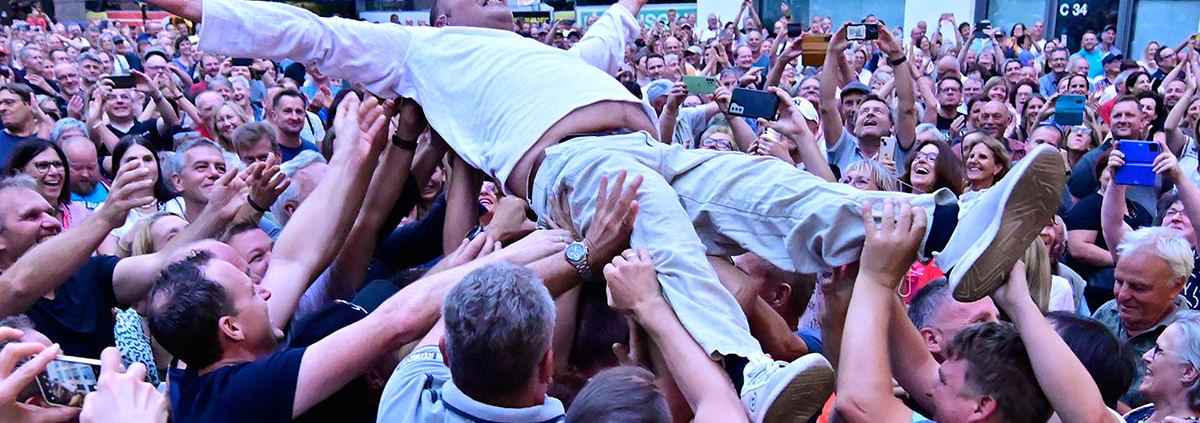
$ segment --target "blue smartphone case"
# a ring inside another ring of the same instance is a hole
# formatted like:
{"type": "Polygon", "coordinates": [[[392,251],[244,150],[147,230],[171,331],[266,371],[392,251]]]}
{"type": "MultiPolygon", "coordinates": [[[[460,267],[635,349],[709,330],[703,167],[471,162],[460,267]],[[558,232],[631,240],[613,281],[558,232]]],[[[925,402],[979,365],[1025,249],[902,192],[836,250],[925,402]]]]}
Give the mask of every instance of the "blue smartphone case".
{"type": "Polygon", "coordinates": [[[1114,177],[1114,182],[1123,185],[1146,186],[1155,186],[1156,176],[1153,170],[1153,164],[1156,157],[1161,153],[1159,144],[1152,141],[1130,140],[1119,140],[1118,148],[1125,156],[1125,165],[1118,169],[1114,177]]]}
{"type": "Polygon", "coordinates": [[[1054,121],[1061,125],[1068,126],[1081,125],[1083,122],[1083,116],[1086,98],[1081,95],[1061,95],[1056,102],[1054,121]]]}

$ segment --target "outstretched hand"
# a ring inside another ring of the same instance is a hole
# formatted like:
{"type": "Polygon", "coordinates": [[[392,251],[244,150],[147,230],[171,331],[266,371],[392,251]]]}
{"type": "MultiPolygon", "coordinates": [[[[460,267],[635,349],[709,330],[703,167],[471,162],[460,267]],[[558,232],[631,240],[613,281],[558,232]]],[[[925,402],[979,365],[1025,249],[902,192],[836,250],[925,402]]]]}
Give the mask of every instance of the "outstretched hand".
{"type": "Polygon", "coordinates": [[[1032,304],[1033,302],[1029,289],[1025,264],[1021,261],[1017,261],[1014,265],[1009,274],[1008,282],[996,289],[991,295],[993,300],[999,308],[1008,312],[1012,312],[1018,307],[1026,303],[1032,304]]]}
{"type": "Polygon", "coordinates": [[[639,204],[635,199],[643,180],[641,175],[636,176],[626,185],[627,172],[620,171],[610,190],[608,176],[602,176],[598,190],[595,211],[583,241],[587,245],[589,266],[593,269],[599,269],[629,244],[629,241],[639,209],[639,204]]]}
{"type": "Polygon", "coordinates": [[[644,247],[639,247],[636,252],[632,249],[626,250],[619,256],[615,257],[612,262],[604,267],[604,274],[607,281],[608,306],[619,313],[629,315],[636,315],[647,306],[664,300],[661,294],[661,288],[658,282],[654,264],[649,252],[644,247]]]}
{"type": "MultiPolygon", "coordinates": [[[[57,407],[45,408],[17,402],[17,397],[24,388],[34,382],[36,376],[61,353],[61,349],[57,344],[49,347],[30,342],[13,342],[4,346],[0,353],[0,421],[9,422],[49,423],[71,421],[78,413],[78,409],[67,407],[57,407]],[[33,356],[33,358],[22,364],[18,365],[19,360],[33,356]]],[[[0,342],[11,340],[19,341],[22,331],[0,326],[0,342]]]]}
{"type": "Polygon", "coordinates": [[[919,208],[914,209],[909,202],[901,202],[897,211],[897,204],[890,199],[884,200],[879,224],[876,225],[871,202],[865,202],[862,207],[862,218],[866,234],[860,264],[860,273],[873,275],[872,279],[890,289],[895,289],[912,264],[925,233],[927,218],[924,210],[919,208]]]}
{"type": "Polygon", "coordinates": [[[356,93],[349,93],[338,106],[338,112],[333,127],[335,135],[334,147],[336,156],[338,151],[346,150],[352,152],[351,156],[358,159],[377,158],[385,146],[386,142],[379,142],[376,136],[385,126],[387,120],[384,113],[384,108],[375,97],[371,96],[364,101],[360,101],[356,93]]]}
{"type": "Polygon", "coordinates": [[[127,370],[122,369],[120,352],[114,347],[108,347],[101,353],[102,367],[96,391],[86,395],[80,421],[84,423],[123,423],[127,422],[150,423],[166,423],[168,416],[169,404],[165,396],[144,380],[147,368],[141,363],[135,363],[127,370]]]}
{"type": "Polygon", "coordinates": [[[246,177],[246,183],[249,188],[249,198],[256,205],[263,207],[270,207],[287,188],[291,182],[281,170],[278,157],[270,152],[266,161],[251,165],[245,173],[246,177]]]}

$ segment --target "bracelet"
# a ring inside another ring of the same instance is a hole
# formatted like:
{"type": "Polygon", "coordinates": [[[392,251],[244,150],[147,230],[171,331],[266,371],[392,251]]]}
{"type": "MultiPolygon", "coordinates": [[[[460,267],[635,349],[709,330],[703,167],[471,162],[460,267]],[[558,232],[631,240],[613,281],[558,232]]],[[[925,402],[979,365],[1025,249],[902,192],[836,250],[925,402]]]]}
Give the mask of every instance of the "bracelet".
{"type": "Polygon", "coordinates": [[[403,139],[397,135],[394,134],[391,138],[392,144],[401,149],[411,151],[415,151],[418,146],[418,140],[409,140],[403,139]]]}
{"type": "Polygon", "coordinates": [[[903,55],[898,59],[893,60],[888,58],[887,62],[890,66],[895,67],[907,61],[907,57],[903,55]]]}
{"type": "Polygon", "coordinates": [[[258,212],[263,213],[268,213],[269,209],[261,206],[254,202],[251,196],[247,194],[247,202],[252,208],[258,212]]]}

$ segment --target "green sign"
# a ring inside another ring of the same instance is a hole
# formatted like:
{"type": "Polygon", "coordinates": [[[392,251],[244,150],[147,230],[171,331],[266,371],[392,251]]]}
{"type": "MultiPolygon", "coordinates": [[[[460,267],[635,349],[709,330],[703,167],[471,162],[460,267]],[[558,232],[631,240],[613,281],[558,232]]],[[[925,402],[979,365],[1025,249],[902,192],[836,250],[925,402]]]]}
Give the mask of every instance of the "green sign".
{"type": "MultiPolygon", "coordinates": [[[[647,4],[642,8],[637,17],[646,27],[653,27],[655,22],[667,19],[668,10],[675,10],[678,18],[688,14],[697,14],[697,3],[670,3],[668,4],[647,4]]],[[[586,23],[589,17],[594,16],[599,17],[611,6],[577,6],[575,10],[576,14],[576,19],[581,22],[586,23]]]]}

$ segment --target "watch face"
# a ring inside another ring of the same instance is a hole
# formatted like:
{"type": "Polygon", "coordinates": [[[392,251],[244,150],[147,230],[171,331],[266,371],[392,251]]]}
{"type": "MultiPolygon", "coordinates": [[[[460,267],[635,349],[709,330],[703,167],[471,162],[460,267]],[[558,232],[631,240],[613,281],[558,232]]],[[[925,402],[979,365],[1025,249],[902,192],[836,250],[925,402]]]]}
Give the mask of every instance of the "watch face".
{"type": "Polygon", "coordinates": [[[586,245],[575,243],[568,246],[565,252],[567,259],[573,261],[580,261],[584,259],[586,254],[586,245]]]}

